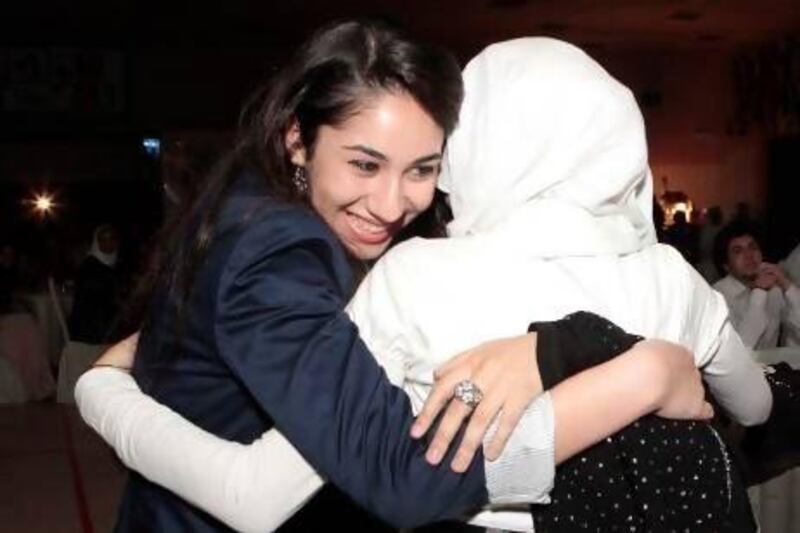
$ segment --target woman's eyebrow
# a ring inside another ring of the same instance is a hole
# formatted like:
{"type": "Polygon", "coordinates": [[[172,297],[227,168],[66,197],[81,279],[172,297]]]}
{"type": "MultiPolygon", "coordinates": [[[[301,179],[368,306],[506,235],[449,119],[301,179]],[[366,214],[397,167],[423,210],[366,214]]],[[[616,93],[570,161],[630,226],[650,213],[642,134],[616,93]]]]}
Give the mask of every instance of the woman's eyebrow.
{"type": "Polygon", "coordinates": [[[412,166],[418,165],[424,163],[435,161],[438,161],[442,159],[442,154],[439,152],[433,153],[426,156],[421,157],[417,159],[412,162],[412,166]]]}
{"type": "Polygon", "coordinates": [[[350,146],[345,146],[342,148],[353,151],[357,151],[383,161],[388,161],[388,157],[382,153],[376,150],[363,145],[352,145],[350,146]]]}

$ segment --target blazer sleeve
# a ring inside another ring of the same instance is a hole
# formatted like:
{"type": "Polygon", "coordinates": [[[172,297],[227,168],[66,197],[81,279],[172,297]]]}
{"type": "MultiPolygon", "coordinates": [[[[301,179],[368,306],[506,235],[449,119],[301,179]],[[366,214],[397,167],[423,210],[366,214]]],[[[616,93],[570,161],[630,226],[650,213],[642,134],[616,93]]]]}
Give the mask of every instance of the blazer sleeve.
{"type": "Polygon", "coordinates": [[[483,458],[478,456],[466,473],[459,476],[446,467],[432,468],[424,459],[424,443],[409,438],[413,417],[410,401],[402,390],[393,387],[358,335],[358,330],[343,311],[348,288],[340,248],[314,215],[286,212],[252,223],[236,245],[221,276],[216,309],[215,332],[219,353],[257,402],[304,457],[328,479],[377,516],[396,527],[409,527],[459,516],[487,503],[483,458]]]}
{"type": "Polygon", "coordinates": [[[548,390],[569,377],[589,368],[606,362],[628,350],[642,338],[636,335],[629,334],[607,319],[590,312],[578,311],[556,321],[536,322],[529,324],[528,332],[537,332],[537,361],[544,389],[548,390]]]}

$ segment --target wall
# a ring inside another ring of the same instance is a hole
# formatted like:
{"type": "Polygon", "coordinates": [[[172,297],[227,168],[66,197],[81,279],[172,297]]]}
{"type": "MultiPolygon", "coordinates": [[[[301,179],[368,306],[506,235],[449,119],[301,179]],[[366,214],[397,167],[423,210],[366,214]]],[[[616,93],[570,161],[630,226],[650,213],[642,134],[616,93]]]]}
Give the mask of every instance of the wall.
{"type": "Polygon", "coordinates": [[[730,133],[730,123],[735,109],[730,66],[734,51],[709,49],[704,51],[600,51],[594,54],[609,71],[634,90],[642,103],[647,128],[651,162],[657,194],[664,192],[663,179],[667,179],[669,189],[686,192],[697,207],[720,205],[727,216],[731,214],[738,202],[747,201],[756,212],[763,211],[766,199],[767,137],[756,129],[743,136],[730,133]]]}

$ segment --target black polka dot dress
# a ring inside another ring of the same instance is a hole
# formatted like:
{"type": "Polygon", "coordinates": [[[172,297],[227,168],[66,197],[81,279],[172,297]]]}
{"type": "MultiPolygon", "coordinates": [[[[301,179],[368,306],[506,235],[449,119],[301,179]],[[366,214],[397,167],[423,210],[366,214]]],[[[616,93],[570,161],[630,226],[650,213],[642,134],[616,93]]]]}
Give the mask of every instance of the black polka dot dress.
{"type": "MultiPolygon", "coordinates": [[[[626,532],[732,532],[756,530],[744,488],[724,441],[711,425],[703,422],[667,420],[650,414],[558,466],[550,505],[531,505],[536,533],[567,531],[626,532]]],[[[618,355],[640,340],[598,316],[583,312],[570,315],[561,321],[531,324],[531,330],[539,332],[537,356],[546,389],[572,374],[618,355]]]]}

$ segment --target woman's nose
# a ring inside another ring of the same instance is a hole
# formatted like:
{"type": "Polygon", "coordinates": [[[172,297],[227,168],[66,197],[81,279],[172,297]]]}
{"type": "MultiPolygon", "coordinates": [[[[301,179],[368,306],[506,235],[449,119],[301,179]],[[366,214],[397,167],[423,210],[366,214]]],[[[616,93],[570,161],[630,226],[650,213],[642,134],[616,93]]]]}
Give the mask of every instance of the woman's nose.
{"type": "Polygon", "coordinates": [[[382,181],[371,194],[368,204],[369,212],[383,223],[388,224],[396,222],[403,216],[405,202],[402,183],[402,180],[395,177],[382,181]]]}

